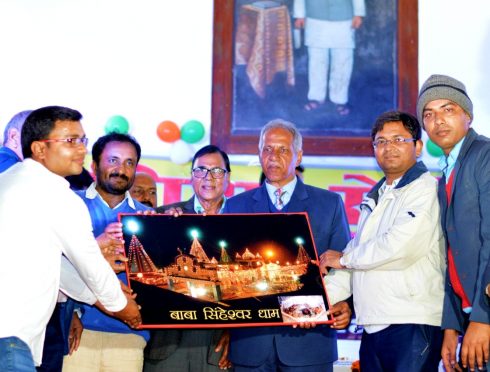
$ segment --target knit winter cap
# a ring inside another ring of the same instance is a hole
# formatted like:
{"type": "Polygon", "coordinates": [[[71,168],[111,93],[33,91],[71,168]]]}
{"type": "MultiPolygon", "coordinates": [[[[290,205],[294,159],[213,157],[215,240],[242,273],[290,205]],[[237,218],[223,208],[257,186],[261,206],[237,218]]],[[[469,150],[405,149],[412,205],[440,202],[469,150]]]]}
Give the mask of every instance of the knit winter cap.
{"type": "Polygon", "coordinates": [[[423,123],[423,111],[427,103],[428,103],[434,100],[445,99],[452,101],[458,105],[469,115],[471,120],[473,119],[473,105],[471,100],[467,94],[465,85],[461,82],[451,77],[444,75],[431,75],[421,87],[417,103],[417,115],[420,123],[423,123]]]}

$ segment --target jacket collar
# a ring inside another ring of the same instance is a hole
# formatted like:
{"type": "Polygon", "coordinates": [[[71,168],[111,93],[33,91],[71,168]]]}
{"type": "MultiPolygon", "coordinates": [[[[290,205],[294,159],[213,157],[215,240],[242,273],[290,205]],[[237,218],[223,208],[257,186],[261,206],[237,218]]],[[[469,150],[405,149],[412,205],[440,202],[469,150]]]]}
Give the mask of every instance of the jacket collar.
{"type": "MultiPolygon", "coordinates": [[[[454,193],[458,183],[458,175],[464,158],[468,152],[473,143],[479,136],[477,132],[472,128],[470,128],[467,133],[464,140],[453,170],[454,176],[453,187],[451,193],[452,194],[454,193]]],[[[452,202],[448,205],[447,202],[446,187],[446,179],[444,173],[439,182],[438,194],[441,205],[445,208],[451,208],[452,202]]]]}
{"type": "Polygon", "coordinates": [[[195,210],[194,209],[194,203],[195,195],[193,195],[190,199],[185,202],[182,207],[183,212],[186,213],[196,214],[195,210]]]}
{"type": "Polygon", "coordinates": [[[477,139],[478,135],[474,129],[473,128],[469,128],[462,145],[456,164],[461,163],[462,159],[466,154],[474,141],[477,139]]]}
{"type": "MultiPolygon", "coordinates": [[[[423,161],[419,161],[414,164],[402,177],[399,183],[396,185],[395,189],[400,189],[409,184],[420,177],[422,174],[427,172],[428,170],[423,161]]],[[[378,201],[379,190],[385,181],[387,177],[383,177],[369,192],[366,197],[360,205],[367,205],[372,210],[378,201]]]]}

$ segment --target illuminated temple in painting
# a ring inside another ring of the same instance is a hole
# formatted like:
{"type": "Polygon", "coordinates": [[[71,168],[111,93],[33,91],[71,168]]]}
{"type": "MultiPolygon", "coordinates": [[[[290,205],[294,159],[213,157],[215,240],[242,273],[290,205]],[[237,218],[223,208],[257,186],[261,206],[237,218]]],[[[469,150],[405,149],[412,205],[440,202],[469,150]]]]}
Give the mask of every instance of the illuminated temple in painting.
{"type": "Polygon", "coordinates": [[[177,247],[174,262],[164,267],[157,267],[153,262],[136,236],[132,234],[128,255],[129,274],[130,279],[204,300],[216,302],[220,301],[288,292],[300,289],[303,285],[300,280],[301,276],[306,273],[311,259],[304,248],[300,239],[296,240],[299,248],[295,262],[287,262],[283,264],[266,260],[258,253],[251,252],[248,248],[244,248],[242,254],[236,253],[232,259],[226,250],[225,242],[220,242],[220,258],[208,257],[196,235],[193,239],[188,255],[177,247]]]}

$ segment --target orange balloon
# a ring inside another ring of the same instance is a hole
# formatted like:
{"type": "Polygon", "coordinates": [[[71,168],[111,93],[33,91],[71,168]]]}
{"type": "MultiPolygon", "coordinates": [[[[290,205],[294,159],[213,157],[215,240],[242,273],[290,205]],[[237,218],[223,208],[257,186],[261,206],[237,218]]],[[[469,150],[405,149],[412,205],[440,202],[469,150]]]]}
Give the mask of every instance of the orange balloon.
{"type": "Polygon", "coordinates": [[[167,120],[160,123],[157,128],[157,134],[160,139],[165,142],[171,143],[176,141],[181,138],[180,130],[176,123],[167,120]]]}

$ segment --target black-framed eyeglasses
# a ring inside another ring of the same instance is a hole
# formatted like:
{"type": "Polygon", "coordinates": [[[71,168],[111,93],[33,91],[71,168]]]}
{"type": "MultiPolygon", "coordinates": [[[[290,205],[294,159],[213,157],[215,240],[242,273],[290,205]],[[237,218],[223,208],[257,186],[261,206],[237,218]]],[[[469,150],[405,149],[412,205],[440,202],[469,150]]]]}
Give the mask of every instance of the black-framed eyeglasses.
{"type": "Polygon", "coordinates": [[[389,144],[398,145],[402,145],[402,144],[416,141],[416,139],[412,138],[396,137],[390,140],[382,138],[376,140],[372,143],[374,148],[379,148],[377,147],[383,148],[387,146],[389,144]]]}
{"type": "Polygon", "coordinates": [[[214,179],[220,179],[224,177],[224,176],[227,172],[228,171],[219,167],[215,167],[210,169],[203,167],[197,167],[191,170],[191,172],[194,177],[199,178],[206,178],[208,173],[209,172],[214,179]]]}
{"type": "Polygon", "coordinates": [[[57,139],[43,139],[38,141],[41,142],[48,142],[46,143],[53,142],[64,142],[69,144],[73,146],[81,145],[82,144],[87,147],[88,142],[88,138],[84,137],[81,138],[75,137],[71,138],[57,139]]]}

